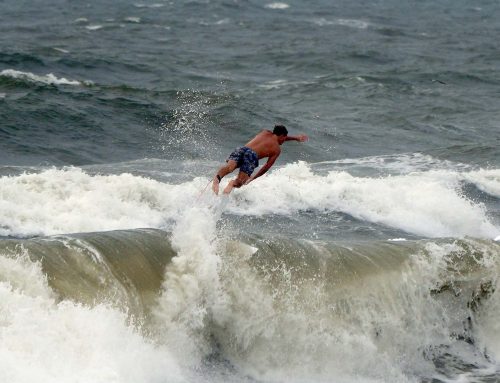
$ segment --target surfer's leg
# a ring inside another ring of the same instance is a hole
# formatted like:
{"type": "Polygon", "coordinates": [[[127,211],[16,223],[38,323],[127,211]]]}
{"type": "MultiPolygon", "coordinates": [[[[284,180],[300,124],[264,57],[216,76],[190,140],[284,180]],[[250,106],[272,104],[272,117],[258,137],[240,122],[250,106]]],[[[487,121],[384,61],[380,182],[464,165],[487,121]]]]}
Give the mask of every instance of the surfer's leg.
{"type": "Polygon", "coordinates": [[[239,188],[245,184],[249,178],[248,174],[242,171],[240,171],[237,177],[233,180],[229,182],[229,183],[224,190],[224,194],[229,194],[232,190],[234,188],[239,188]]]}
{"type": "Polygon", "coordinates": [[[237,165],[237,162],[233,160],[228,160],[226,165],[222,166],[218,171],[214,177],[212,184],[212,189],[216,195],[217,194],[219,193],[219,184],[221,179],[228,174],[232,172],[236,169],[237,165]]]}

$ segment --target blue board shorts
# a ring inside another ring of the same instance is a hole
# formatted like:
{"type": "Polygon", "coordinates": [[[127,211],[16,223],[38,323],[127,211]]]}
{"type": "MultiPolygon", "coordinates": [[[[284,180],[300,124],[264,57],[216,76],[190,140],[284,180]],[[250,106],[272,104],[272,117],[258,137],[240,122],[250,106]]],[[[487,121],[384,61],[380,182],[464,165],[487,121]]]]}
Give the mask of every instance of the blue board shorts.
{"type": "Polygon", "coordinates": [[[239,147],[234,150],[229,156],[226,162],[230,160],[237,162],[237,166],[241,171],[245,173],[250,177],[254,170],[259,165],[258,156],[253,150],[249,148],[244,146],[245,147],[239,147]]]}

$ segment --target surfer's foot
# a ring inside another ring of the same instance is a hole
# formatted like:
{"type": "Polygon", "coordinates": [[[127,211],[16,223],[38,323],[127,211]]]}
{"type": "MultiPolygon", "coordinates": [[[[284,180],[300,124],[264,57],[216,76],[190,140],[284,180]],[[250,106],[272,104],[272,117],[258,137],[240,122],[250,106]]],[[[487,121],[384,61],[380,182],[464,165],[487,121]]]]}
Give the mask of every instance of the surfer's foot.
{"type": "Polygon", "coordinates": [[[227,194],[231,193],[232,190],[234,186],[234,179],[232,182],[231,180],[224,190],[223,193],[227,195],[227,194]]]}
{"type": "Polygon", "coordinates": [[[219,194],[219,180],[217,176],[215,176],[213,180],[212,187],[213,192],[217,195],[219,194]]]}

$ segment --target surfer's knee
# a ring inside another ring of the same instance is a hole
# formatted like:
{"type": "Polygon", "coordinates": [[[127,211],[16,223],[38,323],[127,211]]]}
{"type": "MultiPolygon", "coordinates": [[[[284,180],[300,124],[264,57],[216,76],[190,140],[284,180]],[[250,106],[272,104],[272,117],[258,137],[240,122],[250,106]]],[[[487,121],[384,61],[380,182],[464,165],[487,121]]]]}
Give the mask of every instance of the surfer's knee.
{"type": "Polygon", "coordinates": [[[233,187],[238,188],[239,188],[244,185],[244,182],[243,181],[239,179],[235,179],[233,182],[233,187]]]}

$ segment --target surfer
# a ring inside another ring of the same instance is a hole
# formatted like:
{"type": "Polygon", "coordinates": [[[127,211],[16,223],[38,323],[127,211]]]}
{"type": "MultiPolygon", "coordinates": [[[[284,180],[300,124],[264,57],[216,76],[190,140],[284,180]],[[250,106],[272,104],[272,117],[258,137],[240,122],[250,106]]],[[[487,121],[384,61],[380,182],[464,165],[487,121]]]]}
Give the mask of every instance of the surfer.
{"type": "Polygon", "coordinates": [[[286,141],[295,141],[304,142],[308,140],[308,136],[304,134],[293,136],[288,136],[288,132],[285,126],[281,125],[275,125],[274,130],[263,130],[259,133],[243,147],[238,147],[231,153],[226,161],[227,164],[220,168],[214,177],[212,184],[212,189],[216,195],[219,193],[219,184],[222,178],[236,169],[240,169],[238,176],[233,180],[229,182],[224,190],[224,194],[229,194],[233,188],[239,188],[244,185],[249,183],[266,173],[272,166],[281,153],[281,145],[286,141]],[[263,158],[268,158],[266,163],[256,174],[252,176],[253,171],[259,164],[259,160],[263,158]]]}

